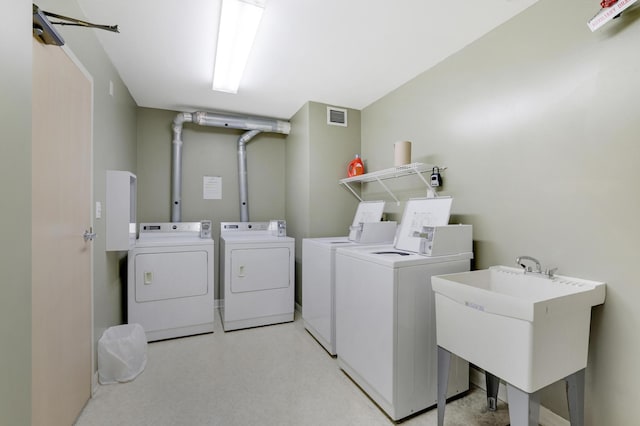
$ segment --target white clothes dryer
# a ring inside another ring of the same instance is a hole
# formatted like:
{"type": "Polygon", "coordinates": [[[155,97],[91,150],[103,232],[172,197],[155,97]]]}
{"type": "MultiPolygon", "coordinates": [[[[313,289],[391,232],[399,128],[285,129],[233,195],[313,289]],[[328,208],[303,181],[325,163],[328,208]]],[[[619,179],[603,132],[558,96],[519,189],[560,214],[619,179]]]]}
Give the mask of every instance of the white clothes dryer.
{"type": "Polygon", "coordinates": [[[227,331],[292,321],[294,317],[294,297],[295,287],[294,280],[295,240],[286,236],[286,227],[283,220],[269,222],[222,222],[220,238],[220,293],[222,298],[221,311],[222,326],[227,331]]]}
{"type": "Polygon", "coordinates": [[[129,251],[128,264],[127,323],[139,323],[145,331],[147,340],[151,341],[211,332],[214,330],[214,294],[213,290],[214,258],[214,242],[211,236],[211,221],[196,222],[164,223],[141,223],[139,237],[134,247],[129,251]]]}

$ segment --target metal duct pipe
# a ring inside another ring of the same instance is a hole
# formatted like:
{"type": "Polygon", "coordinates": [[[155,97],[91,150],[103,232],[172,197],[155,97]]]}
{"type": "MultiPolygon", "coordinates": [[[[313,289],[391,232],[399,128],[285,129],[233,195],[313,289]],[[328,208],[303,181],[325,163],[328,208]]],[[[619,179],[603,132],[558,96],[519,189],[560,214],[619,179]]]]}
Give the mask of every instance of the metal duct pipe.
{"type": "Polygon", "coordinates": [[[246,148],[246,144],[254,137],[262,131],[259,130],[250,130],[242,135],[238,140],[238,159],[239,181],[240,203],[240,210],[241,222],[249,222],[248,190],[247,165],[246,148]]]}
{"type": "Polygon", "coordinates": [[[182,146],[183,148],[182,133],[183,123],[188,122],[192,122],[192,113],[180,113],[174,118],[172,127],[173,131],[172,148],[172,194],[171,217],[171,222],[181,222],[181,197],[182,175],[182,146]]]}
{"type": "Polygon", "coordinates": [[[200,111],[193,113],[193,122],[197,124],[205,126],[231,128],[245,130],[260,130],[264,132],[269,132],[285,134],[289,134],[290,130],[290,122],[273,119],[237,116],[217,114],[200,111]]]}
{"type": "Polygon", "coordinates": [[[242,135],[238,142],[238,157],[240,189],[240,199],[241,221],[248,221],[248,198],[246,156],[246,143],[260,132],[268,132],[284,134],[290,134],[290,122],[267,118],[245,117],[198,111],[193,113],[182,112],[177,115],[173,122],[172,193],[171,222],[181,222],[181,197],[182,155],[182,131],[183,123],[190,122],[203,126],[229,128],[247,130],[248,132],[242,135]]]}

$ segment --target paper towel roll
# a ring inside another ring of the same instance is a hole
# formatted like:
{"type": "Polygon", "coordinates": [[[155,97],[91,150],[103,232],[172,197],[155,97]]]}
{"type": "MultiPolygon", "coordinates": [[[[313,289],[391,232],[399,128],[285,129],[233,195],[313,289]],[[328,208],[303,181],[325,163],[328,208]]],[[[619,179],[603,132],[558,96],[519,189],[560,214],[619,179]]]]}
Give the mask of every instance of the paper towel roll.
{"type": "Polygon", "coordinates": [[[396,167],[405,165],[411,163],[411,141],[399,141],[394,143],[394,166],[396,167]]]}

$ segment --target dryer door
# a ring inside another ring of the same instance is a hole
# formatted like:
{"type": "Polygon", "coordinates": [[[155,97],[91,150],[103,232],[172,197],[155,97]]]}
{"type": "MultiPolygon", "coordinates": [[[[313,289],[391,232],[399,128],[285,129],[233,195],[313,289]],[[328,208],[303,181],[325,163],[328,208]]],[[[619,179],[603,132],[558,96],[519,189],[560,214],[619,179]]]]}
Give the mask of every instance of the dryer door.
{"type": "Polygon", "coordinates": [[[282,288],[290,287],[290,259],[291,253],[289,247],[268,247],[264,248],[231,249],[230,253],[231,293],[238,293],[282,288]]]}
{"type": "Polygon", "coordinates": [[[135,302],[143,302],[203,295],[208,292],[208,260],[207,251],[200,251],[169,252],[155,253],[143,253],[135,255],[135,302]]]}

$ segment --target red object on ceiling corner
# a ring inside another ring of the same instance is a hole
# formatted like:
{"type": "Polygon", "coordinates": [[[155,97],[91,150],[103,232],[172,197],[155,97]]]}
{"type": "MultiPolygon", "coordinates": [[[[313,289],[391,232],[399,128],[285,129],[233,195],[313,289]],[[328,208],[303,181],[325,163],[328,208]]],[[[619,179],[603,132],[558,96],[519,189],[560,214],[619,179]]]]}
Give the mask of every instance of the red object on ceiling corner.
{"type": "Polygon", "coordinates": [[[600,3],[600,4],[602,8],[606,8],[610,7],[616,3],[617,3],[618,0],[602,0],[600,3]]]}

